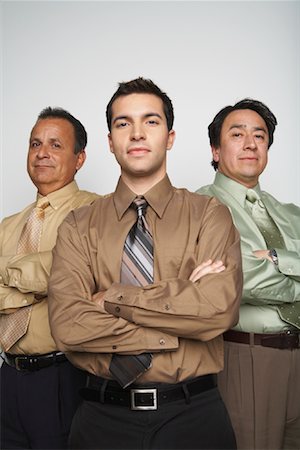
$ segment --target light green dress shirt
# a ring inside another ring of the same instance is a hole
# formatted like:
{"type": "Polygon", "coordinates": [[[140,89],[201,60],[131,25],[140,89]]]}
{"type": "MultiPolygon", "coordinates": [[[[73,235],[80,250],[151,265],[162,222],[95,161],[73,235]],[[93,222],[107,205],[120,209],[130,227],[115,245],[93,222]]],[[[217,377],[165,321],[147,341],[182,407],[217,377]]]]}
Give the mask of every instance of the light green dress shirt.
{"type": "Polygon", "coordinates": [[[259,194],[267,209],[269,214],[275,222],[283,237],[286,249],[276,249],[279,262],[278,268],[267,259],[259,259],[253,255],[253,251],[267,248],[266,243],[260,231],[247,210],[245,201],[247,188],[222,174],[217,172],[213,184],[201,187],[197,193],[216,197],[222,202],[229,207],[235,224],[240,233],[243,265],[244,283],[239,322],[234,329],[245,332],[268,333],[278,332],[292,328],[280,319],[276,306],[286,302],[290,303],[300,301],[300,208],[293,204],[282,204],[269,194],[260,190],[259,184],[253,189],[259,194]]]}

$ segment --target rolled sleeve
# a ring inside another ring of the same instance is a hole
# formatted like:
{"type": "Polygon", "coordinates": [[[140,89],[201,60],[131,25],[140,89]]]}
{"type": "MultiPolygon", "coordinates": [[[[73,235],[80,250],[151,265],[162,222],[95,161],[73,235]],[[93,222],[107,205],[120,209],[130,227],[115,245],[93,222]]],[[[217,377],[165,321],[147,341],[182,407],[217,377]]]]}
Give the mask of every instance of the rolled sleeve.
{"type": "Polygon", "coordinates": [[[5,286],[0,286],[0,314],[4,314],[13,312],[15,308],[19,308],[33,304],[35,300],[34,294],[29,293],[25,294],[21,293],[18,289],[5,286]]]}

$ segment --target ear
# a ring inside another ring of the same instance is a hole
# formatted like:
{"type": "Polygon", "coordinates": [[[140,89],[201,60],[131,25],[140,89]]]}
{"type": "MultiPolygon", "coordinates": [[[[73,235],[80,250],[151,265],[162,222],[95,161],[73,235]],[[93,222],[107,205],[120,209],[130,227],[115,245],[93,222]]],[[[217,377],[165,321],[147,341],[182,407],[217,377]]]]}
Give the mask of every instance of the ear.
{"type": "Polygon", "coordinates": [[[113,144],[112,142],[111,133],[108,133],[108,141],[110,149],[110,152],[113,153],[114,153],[113,144]]]}
{"type": "Polygon", "coordinates": [[[216,162],[219,162],[220,158],[220,148],[217,148],[213,146],[211,147],[213,160],[216,162]]]}
{"type": "Polygon", "coordinates": [[[82,150],[77,154],[77,159],[76,168],[77,172],[83,165],[86,159],[86,153],[84,149],[82,150]]]}
{"type": "Polygon", "coordinates": [[[176,134],[174,130],[170,130],[169,133],[167,142],[167,146],[166,148],[167,150],[171,150],[172,147],[175,140],[176,134]]]}

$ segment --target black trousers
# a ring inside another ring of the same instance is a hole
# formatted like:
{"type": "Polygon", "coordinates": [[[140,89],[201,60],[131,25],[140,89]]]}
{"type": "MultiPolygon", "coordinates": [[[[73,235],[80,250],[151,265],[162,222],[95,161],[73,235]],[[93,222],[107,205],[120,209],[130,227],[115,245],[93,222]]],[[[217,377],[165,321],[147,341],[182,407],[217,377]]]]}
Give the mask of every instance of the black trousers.
{"type": "Polygon", "coordinates": [[[66,361],[32,372],[18,371],[4,362],[0,369],[1,383],[1,449],[62,449],[67,448],[68,436],[72,419],[80,400],[78,391],[84,384],[86,380],[85,373],[71,366],[70,362],[66,361]]]}
{"type": "Polygon", "coordinates": [[[88,401],[83,401],[79,407],[74,417],[71,429],[69,445],[71,449],[182,449],[228,449],[232,450],[236,448],[235,438],[228,414],[217,387],[203,393],[193,396],[189,404],[184,400],[173,401],[160,407],[154,411],[132,411],[127,407],[88,401]]]}

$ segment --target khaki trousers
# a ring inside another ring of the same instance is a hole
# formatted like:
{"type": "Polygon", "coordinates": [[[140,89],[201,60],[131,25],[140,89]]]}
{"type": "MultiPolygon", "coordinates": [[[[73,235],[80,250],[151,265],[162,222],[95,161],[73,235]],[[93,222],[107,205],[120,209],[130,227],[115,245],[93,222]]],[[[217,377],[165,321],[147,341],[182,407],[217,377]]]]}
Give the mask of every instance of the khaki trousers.
{"type": "Polygon", "coordinates": [[[230,342],[226,341],[225,346],[225,370],[218,375],[218,383],[221,394],[229,412],[236,436],[238,449],[259,450],[300,449],[300,349],[284,350],[230,342]]]}

